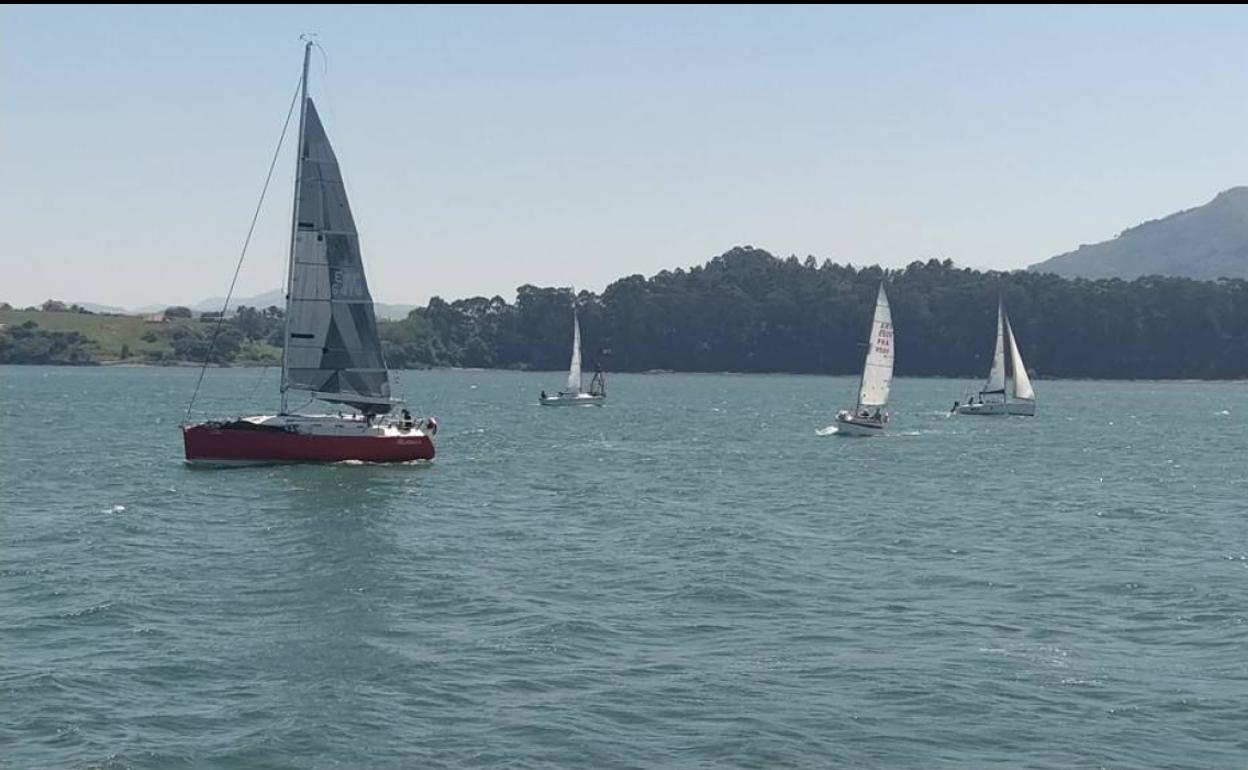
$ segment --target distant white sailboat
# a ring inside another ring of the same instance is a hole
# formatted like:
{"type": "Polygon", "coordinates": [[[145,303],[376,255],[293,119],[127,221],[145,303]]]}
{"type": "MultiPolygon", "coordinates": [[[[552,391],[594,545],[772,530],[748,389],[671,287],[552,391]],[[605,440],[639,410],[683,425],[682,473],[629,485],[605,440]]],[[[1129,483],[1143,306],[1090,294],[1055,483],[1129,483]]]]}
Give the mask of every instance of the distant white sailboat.
{"type": "Polygon", "coordinates": [[[994,416],[1009,415],[1034,416],[1036,405],[1035,394],[1003,304],[999,302],[998,311],[997,334],[992,367],[985,385],[978,394],[978,401],[973,397],[965,404],[955,407],[958,414],[994,416]],[[1005,348],[1008,341],[1012,374],[1011,393],[1007,394],[1007,381],[1005,348]],[[994,396],[1001,396],[998,401],[994,396]]]}
{"type": "Polygon", "coordinates": [[[868,349],[864,364],[857,403],[853,410],[841,410],[836,417],[837,434],[856,437],[882,435],[890,417],[884,410],[890,393],[894,361],[894,335],[888,298],[881,282],[878,293],[872,325],[868,338],[868,349]]]}
{"type": "Polygon", "coordinates": [[[561,391],[553,396],[548,396],[543,390],[539,397],[539,402],[545,406],[577,406],[602,405],[605,401],[605,376],[600,367],[596,368],[587,393],[583,388],[581,365],[581,339],[578,315],[574,305],[574,331],[572,353],[567,382],[567,390],[561,391]]]}

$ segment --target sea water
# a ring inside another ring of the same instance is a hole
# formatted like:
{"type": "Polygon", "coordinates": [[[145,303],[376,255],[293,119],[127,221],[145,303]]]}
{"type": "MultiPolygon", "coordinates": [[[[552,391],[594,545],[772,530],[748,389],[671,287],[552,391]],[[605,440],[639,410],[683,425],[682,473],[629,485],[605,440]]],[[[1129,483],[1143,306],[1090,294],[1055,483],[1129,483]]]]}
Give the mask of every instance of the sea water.
{"type": "MultiPolygon", "coordinates": [[[[336,465],[197,470],[184,465],[179,427],[198,372],[184,369],[0,367],[0,768],[778,768],[1248,767],[1248,384],[1037,381],[1037,418],[950,417],[949,408],[978,382],[897,379],[888,435],[864,440],[824,435],[837,410],[852,405],[857,378],[715,375],[612,375],[605,408],[542,409],[536,394],[558,388],[565,375],[454,370],[397,374],[415,413],[439,418],[436,462],[414,466],[336,465]]],[[[209,370],[194,416],[263,413],[277,402],[273,370],[209,370]]]]}

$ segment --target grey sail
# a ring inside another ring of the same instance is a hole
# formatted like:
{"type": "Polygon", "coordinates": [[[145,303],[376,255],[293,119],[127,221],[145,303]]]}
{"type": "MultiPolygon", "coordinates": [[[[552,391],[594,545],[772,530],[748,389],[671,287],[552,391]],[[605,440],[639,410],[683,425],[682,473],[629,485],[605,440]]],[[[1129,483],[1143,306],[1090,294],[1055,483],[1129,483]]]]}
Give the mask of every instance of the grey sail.
{"type": "Polygon", "coordinates": [[[301,140],[287,314],[288,318],[283,390],[304,390],[323,400],[346,404],[369,413],[384,413],[390,410],[390,387],[377,329],[374,308],[365,277],[357,233],[337,161],[311,98],[306,100],[301,140]]]}

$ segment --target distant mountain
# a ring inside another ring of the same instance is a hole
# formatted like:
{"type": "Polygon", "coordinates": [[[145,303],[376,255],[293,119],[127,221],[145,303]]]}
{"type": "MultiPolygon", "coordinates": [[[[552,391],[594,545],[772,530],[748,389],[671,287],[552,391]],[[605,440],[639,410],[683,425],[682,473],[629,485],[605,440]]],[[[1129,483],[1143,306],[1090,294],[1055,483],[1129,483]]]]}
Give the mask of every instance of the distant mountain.
{"type": "Polygon", "coordinates": [[[121,307],[87,302],[67,303],[66,304],[76,304],[85,309],[93,313],[114,314],[124,314],[128,311],[121,307]]]}
{"type": "Polygon", "coordinates": [[[1030,266],[1030,271],[1054,273],[1066,277],[1131,279],[1152,274],[1209,280],[1221,277],[1248,278],[1248,187],[1235,187],[1222,192],[1206,205],[1186,210],[1124,230],[1115,239],[1092,245],[1081,245],[1078,249],[1030,266]]]}
{"type": "MultiPolygon", "coordinates": [[[[285,308],[285,295],[281,289],[277,288],[261,294],[248,297],[232,298],[229,304],[229,309],[234,309],[240,306],[257,307],[262,309],[271,305],[281,308],[285,308]]],[[[374,303],[377,317],[382,319],[397,320],[405,318],[418,305],[374,303]]],[[[213,297],[202,301],[194,305],[192,309],[199,312],[210,311],[220,311],[225,297],[213,297]]]]}
{"type": "MultiPolygon", "coordinates": [[[[254,307],[262,309],[272,305],[285,308],[284,292],[280,289],[274,289],[254,296],[232,298],[228,306],[232,310],[242,306],[254,307]]],[[[177,303],[155,303],[129,309],[120,307],[87,302],[78,302],[77,304],[92,312],[116,314],[137,314],[158,313],[177,303]]],[[[419,306],[410,304],[397,304],[375,303],[375,311],[379,319],[394,320],[401,320],[406,318],[410,312],[419,306]]],[[[220,312],[225,297],[210,297],[190,306],[195,312],[220,312]]]]}
{"type": "MultiPolygon", "coordinates": [[[[285,307],[285,297],[283,291],[279,288],[249,297],[235,297],[230,300],[229,309],[234,309],[240,306],[263,308],[271,306],[285,307]]],[[[220,311],[225,301],[225,297],[213,297],[201,301],[193,306],[193,310],[201,312],[208,311],[220,311]]]]}
{"type": "Polygon", "coordinates": [[[129,314],[140,314],[159,313],[172,305],[167,304],[151,304],[138,307],[130,308],[124,311],[129,314]]]}

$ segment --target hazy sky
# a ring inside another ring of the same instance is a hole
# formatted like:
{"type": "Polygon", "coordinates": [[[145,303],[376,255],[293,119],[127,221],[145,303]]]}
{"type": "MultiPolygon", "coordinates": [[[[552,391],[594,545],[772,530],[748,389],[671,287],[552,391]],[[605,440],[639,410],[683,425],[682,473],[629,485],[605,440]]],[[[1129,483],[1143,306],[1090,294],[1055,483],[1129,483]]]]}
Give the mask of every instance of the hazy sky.
{"type": "MultiPolygon", "coordinates": [[[[894,266],[935,255],[976,267],[1014,268],[1114,235],[1127,226],[1206,202],[1222,189],[1248,182],[1248,11],[1242,8],[468,8],[7,8],[0,16],[0,300],[29,305],[50,297],[131,306],[155,302],[190,303],[225,291],[298,76],[301,32],[316,31],[328,59],[314,58],[312,90],[344,170],[374,297],[388,303],[513,293],[522,282],[600,290],[618,276],[698,264],[736,245],[751,244],[777,253],[894,266]]],[[[285,270],[294,155],[287,145],[238,289],[244,295],[277,287],[285,270]]]]}

